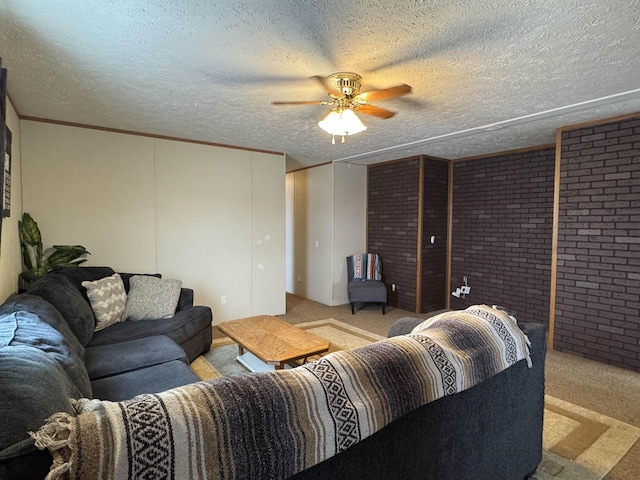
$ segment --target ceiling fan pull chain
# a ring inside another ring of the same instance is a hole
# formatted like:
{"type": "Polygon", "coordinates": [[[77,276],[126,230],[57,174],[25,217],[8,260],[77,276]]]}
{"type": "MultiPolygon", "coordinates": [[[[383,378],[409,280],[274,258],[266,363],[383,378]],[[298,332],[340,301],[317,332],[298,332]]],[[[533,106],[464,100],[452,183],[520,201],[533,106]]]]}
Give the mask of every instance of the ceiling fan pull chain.
{"type": "Polygon", "coordinates": [[[332,144],[335,145],[335,135],[332,135],[332,144]]]}

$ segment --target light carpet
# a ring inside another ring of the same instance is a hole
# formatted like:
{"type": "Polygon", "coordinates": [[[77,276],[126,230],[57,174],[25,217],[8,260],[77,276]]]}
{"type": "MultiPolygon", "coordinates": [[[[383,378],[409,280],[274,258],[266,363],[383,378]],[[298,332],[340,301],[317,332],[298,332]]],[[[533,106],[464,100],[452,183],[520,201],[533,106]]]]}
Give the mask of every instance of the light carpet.
{"type": "MultiPolygon", "coordinates": [[[[609,471],[614,467],[640,437],[640,429],[612,418],[550,396],[546,394],[543,442],[543,459],[531,480],[602,480],[609,471]]],[[[209,380],[225,376],[248,373],[235,359],[238,354],[238,347],[230,338],[224,337],[213,340],[210,351],[196,359],[190,366],[202,380],[209,380]]],[[[302,323],[295,326],[330,341],[331,345],[329,352],[345,349],[354,349],[382,339],[383,337],[336,320],[330,319],[302,323]]]]}

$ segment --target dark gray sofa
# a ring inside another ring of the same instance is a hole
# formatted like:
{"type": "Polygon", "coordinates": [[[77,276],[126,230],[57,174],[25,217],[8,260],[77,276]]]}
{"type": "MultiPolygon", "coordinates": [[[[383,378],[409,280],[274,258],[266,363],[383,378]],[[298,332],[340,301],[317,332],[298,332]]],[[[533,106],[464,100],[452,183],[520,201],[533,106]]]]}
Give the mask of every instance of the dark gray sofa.
{"type": "MultiPolygon", "coordinates": [[[[530,354],[532,369],[524,358],[505,370],[464,391],[441,398],[409,412],[375,433],[334,456],[291,477],[297,480],[325,478],[330,479],[385,479],[389,478],[446,480],[497,479],[506,480],[525,479],[534,473],[542,457],[542,439],[544,396],[544,362],[546,350],[546,328],[539,324],[523,324],[519,326],[531,340],[530,354]]],[[[240,387],[246,383],[225,378],[211,382],[212,388],[221,387],[220,392],[233,389],[236,408],[229,404],[229,415],[238,417],[230,434],[234,439],[243,439],[242,417],[248,414],[248,406],[260,399],[269,401],[282,398],[271,389],[252,390],[259,382],[247,379],[248,391],[240,387]]],[[[405,318],[395,323],[390,330],[389,336],[408,334],[422,319],[405,318]]],[[[58,386],[51,399],[60,402],[53,411],[70,412],[63,399],[74,386],[63,388],[58,386]]],[[[386,370],[383,376],[398,379],[407,363],[379,365],[386,370]]],[[[43,383],[32,389],[32,394],[54,384],[48,377],[39,378],[40,367],[34,371],[34,381],[43,383]]],[[[44,355],[42,361],[51,362],[50,373],[64,379],[63,366],[44,355]]],[[[6,478],[43,478],[26,475],[18,470],[6,478]]],[[[375,359],[378,345],[363,347],[375,359]]],[[[41,455],[42,466],[48,467],[51,460],[41,455]]],[[[401,386],[403,381],[392,381],[389,385],[401,386]]],[[[265,476],[252,478],[279,478],[265,476]]]]}
{"type": "MultiPolygon", "coordinates": [[[[520,324],[521,328],[531,341],[531,369],[524,359],[504,371],[467,390],[437,400],[415,410],[385,427],[376,433],[335,456],[292,477],[295,480],[314,480],[319,478],[338,480],[378,479],[429,480],[517,480],[529,478],[535,471],[542,458],[542,438],[544,403],[544,364],[546,352],[546,328],[540,324],[520,324]]],[[[403,317],[390,328],[389,337],[408,333],[425,319],[403,317]]]]}
{"type": "MultiPolygon", "coordinates": [[[[115,401],[127,399],[143,393],[155,393],[200,380],[189,367],[189,362],[210,348],[212,337],[212,313],[209,307],[193,306],[193,291],[183,287],[173,318],[120,322],[95,332],[95,319],[82,282],[97,280],[116,273],[109,267],[82,267],[64,269],[50,273],[30,286],[27,292],[10,296],[0,307],[0,416],[4,419],[0,439],[0,479],[44,478],[53,460],[47,451],[36,450],[28,431],[36,430],[47,417],[57,412],[73,412],[69,398],[96,398],[115,401]]],[[[132,273],[121,275],[127,291],[132,273]]]]}

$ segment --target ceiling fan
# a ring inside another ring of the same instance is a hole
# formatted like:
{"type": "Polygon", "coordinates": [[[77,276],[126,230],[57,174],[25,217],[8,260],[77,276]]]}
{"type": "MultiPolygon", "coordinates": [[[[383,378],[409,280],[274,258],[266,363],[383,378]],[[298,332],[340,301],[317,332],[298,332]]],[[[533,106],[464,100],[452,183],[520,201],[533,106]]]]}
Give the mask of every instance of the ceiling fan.
{"type": "Polygon", "coordinates": [[[346,136],[358,133],[366,129],[354,112],[358,112],[386,119],[393,117],[395,112],[370,104],[369,102],[396,97],[411,93],[412,89],[409,85],[403,84],[383,89],[360,92],[362,77],[358,74],[346,72],[333,73],[327,77],[317,76],[313,77],[325,88],[332,101],[273,101],[272,105],[330,105],[334,107],[322,117],[318,124],[321,128],[332,135],[332,143],[335,143],[335,135],[341,135],[343,144],[346,136]]]}

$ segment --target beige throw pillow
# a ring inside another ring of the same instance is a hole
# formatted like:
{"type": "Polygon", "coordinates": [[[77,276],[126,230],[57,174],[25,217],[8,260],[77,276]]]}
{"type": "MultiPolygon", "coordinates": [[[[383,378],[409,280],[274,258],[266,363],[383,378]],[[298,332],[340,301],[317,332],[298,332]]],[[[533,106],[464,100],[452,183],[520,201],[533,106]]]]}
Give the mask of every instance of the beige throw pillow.
{"type": "Polygon", "coordinates": [[[124,316],[124,320],[145,320],[169,318],[174,316],[177,305],[179,300],[182,284],[181,280],[167,279],[163,279],[151,276],[141,275],[136,275],[131,277],[130,284],[124,316]]]}
{"type": "Polygon", "coordinates": [[[82,282],[82,286],[86,288],[88,297],[96,320],[95,332],[101,330],[122,320],[127,300],[127,296],[125,291],[123,282],[119,274],[115,273],[114,275],[94,281],[86,281],[82,282]]]}

